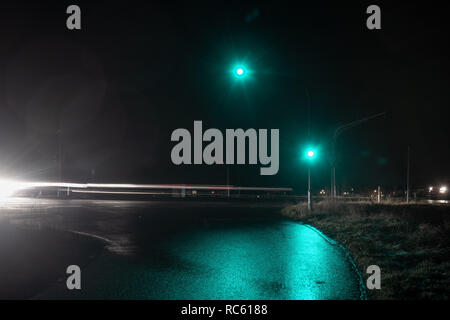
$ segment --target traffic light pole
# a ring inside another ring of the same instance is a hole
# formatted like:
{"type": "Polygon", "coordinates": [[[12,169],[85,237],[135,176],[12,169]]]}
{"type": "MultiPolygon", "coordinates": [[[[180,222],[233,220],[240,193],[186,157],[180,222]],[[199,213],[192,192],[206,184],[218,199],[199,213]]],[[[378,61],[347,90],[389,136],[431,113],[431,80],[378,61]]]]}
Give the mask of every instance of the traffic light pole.
{"type": "Polygon", "coordinates": [[[308,166],[308,210],[311,211],[312,209],[311,192],[311,181],[310,166],[308,166]]]}

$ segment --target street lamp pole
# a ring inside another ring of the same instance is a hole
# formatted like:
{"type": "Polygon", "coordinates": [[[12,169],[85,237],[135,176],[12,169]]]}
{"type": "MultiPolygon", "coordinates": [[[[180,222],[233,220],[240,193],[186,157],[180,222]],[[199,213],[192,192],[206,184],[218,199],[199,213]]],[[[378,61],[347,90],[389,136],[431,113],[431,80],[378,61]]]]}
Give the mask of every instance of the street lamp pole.
{"type": "Polygon", "coordinates": [[[410,193],[410,146],[408,146],[407,161],[407,174],[406,197],[406,203],[409,203],[410,193]]]}
{"type": "MultiPolygon", "coordinates": [[[[61,184],[62,180],[62,132],[60,128],[57,130],[58,144],[58,153],[57,158],[58,164],[57,162],[58,174],[58,180],[61,184]]],[[[58,187],[57,190],[57,196],[59,199],[60,195],[60,187],[58,187]]]]}
{"type": "Polygon", "coordinates": [[[336,157],[336,145],[337,139],[340,135],[342,133],[347,130],[352,128],[360,124],[386,114],[386,112],[382,112],[377,114],[351,122],[341,126],[336,129],[333,135],[332,141],[331,166],[332,166],[331,173],[331,193],[333,198],[336,198],[336,157]]]}
{"type": "Polygon", "coordinates": [[[333,137],[332,146],[332,155],[331,166],[332,164],[331,173],[331,194],[333,198],[336,198],[336,167],[335,169],[336,163],[336,138],[333,137]]]}

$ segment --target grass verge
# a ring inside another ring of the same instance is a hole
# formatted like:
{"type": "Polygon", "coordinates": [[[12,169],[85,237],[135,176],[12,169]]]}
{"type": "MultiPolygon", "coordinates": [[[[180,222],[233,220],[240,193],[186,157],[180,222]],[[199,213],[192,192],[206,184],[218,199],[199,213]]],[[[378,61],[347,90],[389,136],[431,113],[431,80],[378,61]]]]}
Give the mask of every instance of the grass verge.
{"type": "Polygon", "coordinates": [[[381,290],[367,290],[370,299],[450,299],[450,209],[449,205],[392,204],[354,203],[346,203],[327,201],[323,201],[315,204],[312,212],[308,211],[305,203],[296,204],[283,209],[282,214],[290,218],[313,226],[320,230],[328,236],[338,241],[348,249],[365,281],[369,275],[365,273],[369,265],[378,265],[381,269],[381,290]]]}

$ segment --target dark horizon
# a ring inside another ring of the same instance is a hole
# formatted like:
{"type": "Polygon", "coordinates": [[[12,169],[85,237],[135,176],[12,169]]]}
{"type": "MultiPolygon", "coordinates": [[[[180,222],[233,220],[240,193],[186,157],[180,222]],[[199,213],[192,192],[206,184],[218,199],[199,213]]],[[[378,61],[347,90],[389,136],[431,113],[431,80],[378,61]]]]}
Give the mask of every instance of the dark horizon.
{"type": "Polygon", "coordinates": [[[406,181],[407,146],[411,147],[411,178],[413,187],[444,183],[450,181],[448,118],[449,52],[441,29],[445,27],[445,11],[438,6],[382,4],[382,30],[370,31],[365,26],[367,4],[348,6],[327,3],[287,5],[262,3],[200,4],[143,4],[133,7],[102,1],[91,2],[77,1],[82,11],[82,31],[68,31],[65,26],[67,2],[51,4],[1,4],[2,37],[0,91],[0,177],[48,181],[57,179],[58,129],[62,131],[63,180],[110,182],[226,184],[226,166],[177,166],[171,163],[170,152],[175,143],[170,141],[172,130],[185,127],[192,132],[194,120],[202,120],[205,128],[252,128],[280,129],[280,169],[276,176],[259,176],[260,165],[230,166],[230,184],[252,186],[294,187],[298,192],[306,192],[306,166],[298,160],[300,147],[313,142],[323,150],[312,171],[313,190],[330,187],[329,141],[339,125],[385,111],[386,115],[349,130],[339,138],[337,176],[340,188],[405,187],[406,181]],[[244,86],[233,83],[228,71],[236,61],[245,61],[254,73],[244,86]]]}

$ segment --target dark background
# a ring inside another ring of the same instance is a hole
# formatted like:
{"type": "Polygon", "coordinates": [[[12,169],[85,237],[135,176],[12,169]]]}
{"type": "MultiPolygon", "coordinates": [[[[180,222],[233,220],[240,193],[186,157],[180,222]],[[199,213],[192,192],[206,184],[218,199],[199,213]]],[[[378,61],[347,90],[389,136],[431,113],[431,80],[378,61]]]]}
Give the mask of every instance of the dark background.
{"type": "Polygon", "coordinates": [[[276,176],[259,176],[259,165],[230,167],[231,184],[250,186],[291,186],[304,193],[306,185],[306,166],[299,159],[299,150],[310,141],[320,146],[320,156],[312,170],[313,189],[330,188],[329,142],[335,128],[342,124],[386,110],[387,115],[345,132],[339,139],[338,185],[343,188],[405,187],[407,145],[411,146],[412,182],[415,187],[450,181],[448,128],[449,78],[447,12],[441,4],[358,2],[297,1],[293,3],[275,2],[190,2],[180,3],[91,1],[31,3],[16,1],[0,4],[0,177],[49,181],[57,179],[58,132],[60,128],[63,154],[63,180],[93,182],[199,183],[226,184],[226,166],[175,166],[170,161],[171,133],[177,128],[186,128],[193,133],[193,120],[202,120],[204,128],[280,128],[280,170],[276,176]],[[82,12],[82,31],[66,30],[66,7],[71,4],[80,5],[82,12]],[[242,85],[236,83],[229,74],[230,67],[237,61],[245,61],[252,70],[252,77],[242,85]],[[371,31],[366,28],[366,7],[377,3],[382,9],[382,30],[371,31]],[[310,135],[308,139],[308,117],[310,121],[310,135]]]}

